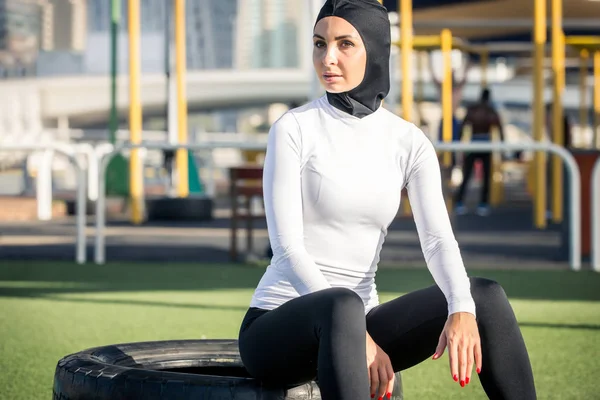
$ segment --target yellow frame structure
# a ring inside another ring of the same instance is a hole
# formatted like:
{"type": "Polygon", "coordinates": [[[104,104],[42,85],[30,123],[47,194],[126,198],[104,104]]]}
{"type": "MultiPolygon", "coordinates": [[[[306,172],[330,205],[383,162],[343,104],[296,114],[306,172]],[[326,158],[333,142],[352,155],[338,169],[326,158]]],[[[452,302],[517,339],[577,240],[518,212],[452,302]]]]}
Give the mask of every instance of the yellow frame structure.
{"type": "MultiPolygon", "coordinates": [[[[187,144],[188,140],[187,101],[186,90],[186,63],[185,0],[175,0],[174,6],[175,32],[175,48],[176,70],[177,93],[178,141],[179,144],[187,144]]],[[[189,172],[188,157],[188,150],[181,148],[176,150],[177,186],[177,192],[178,196],[184,198],[189,196],[189,183],[188,176],[189,172]]]]}
{"type": "MultiPolygon", "coordinates": [[[[129,49],[130,107],[129,111],[130,125],[130,142],[133,144],[140,144],[142,139],[142,112],[140,90],[140,0],[128,0],[128,7],[129,49]]],[[[131,214],[131,219],[133,224],[141,224],[143,221],[144,210],[143,205],[143,179],[142,162],[139,149],[132,149],[129,161],[129,175],[131,214]]]]}
{"type": "MultiPolygon", "coordinates": [[[[449,29],[445,29],[438,35],[413,36],[413,14],[412,0],[398,0],[400,15],[401,41],[392,43],[401,49],[402,83],[402,112],[404,119],[411,121],[414,103],[411,57],[414,49],[427,50],[442,49],[444,61],[444,77],[442,86],[443,136],[444,143],[451,141],[452,121],[452,71],[450,63],[450,53],[453,48],[480,55],[483,72],[487,70],[490,46],[473,46],[453,36],[449,29]]],[[[551,0],[552,14],[552,67],[554,79],[553,96],[553,115],[554,127],[553,140],[556,144],[563,145],[562,119],[562,94],[565,84],[565,68],[566,46],[578,49],[582,60],[581,72],[587,77],[587,58],[593,53],[594,67],[594,118],[595,146],[600,149],[600,37],[586,36],[575,36],[565,37],[562,28],[562,0],[551,0]]],[[[129,17],[130,138],[131,144],[141,143],[142,117],[140,93],[140,0],[129,0],[129,17]]],[[[543,86],[543,63],[546,40],[546,0],[534,0],[534,64],[533,73],[534,93],[533,116],[533,136],[536,141],[542,141],[544,123],[543,86]]],[[[175,33],[178,117],[178,139],[181,144],[187,143],[187,104],[185,92],[185,26],[182,22],[185,16],[185,0],[175,0],[175,33]]],[[[536,152],[534,163],[535,180],[534,199],[534,220],[537,228],[546,228],[546,176],[545,162],[546,152],[536,152]]],[[[132,222],[138,224],[142,222],[144,210],[142,202],[143,184],[142,167],[138,149],[133,149],[130,158],[130,193],[132,205],[132,222]]],[[[553,193],[552,209],[554,222],[562,221],[562,161],[557,157],[553,157],[553,193]]],[[[179,148],[176,158],[178,173],[177,193],[181,198],[189,194],[187,152],[179,148]]],[[[587,115],[584,115],[586,99],[585,90],[581,90],[581,121],[587,121],[587,115]]],[[[500,193],[494,188],[496,179],[492,179],[491,203],[499,200],[493,193],[500,193]]],[[[444,152],[443,165],[448,166],[451,160],[450,152],[444,152]]],[[[482,85],[487,85],[487,75],[482,75],[482,85]]],[[[492,167],[492,178],[496,177],[496,167],[492,167]]]]}
{"type": "MultiPolygon", "coordinates": [[[[534,0],[534,47],[533,56],[534,60],[533,79],[533,94],[534,98],[533,111],[533,139],[540,143],[543,139],[545,112],[543,100],[544,85],[543,76],[543,63],[545,54],[546,36],[546,0],[534,0]]],[[[534,203],[534,223],[537,228],[546,228],[547,224],[546,215],[546,152],[537,151],[534,156],[534,172],[535,176],[534,203]]]]}
{"type": "MultiPolygon", "coordinates": [[[[552,60],[553,82],[553,143],[564,147],[563,116],[562,98],[565,87],[565,39],[562,27],[563,14],[562,9],[562,4],[563,0],[552,0],[552,60]]],[[[559,156],[555,155],[552,158],[552,219],[554,223],[560,223],[563,219],[563,184],[564,180],[563,173],[562,161],[559,156]]]]}
{"type": "MultiPolygon", "coordinates": [[[[135,144],[140,144],[142,140],[142,110],[140,96],[140,0],[128,0],[129,52],[130,106],[129,110],[130,120],[130,143],[135,144]]],[[[187,99],[185,87],[186,77],[185,18],[185,0],[174,0],[176,74],[177,92],[178,143],[187,144],[187,99]]],[[[130,182],[131,219],[133,224],[142,224],[144,217],[143,190],[143,170],[139,149],[132,149],[130,157],[129,184],[130,182]]],[[[188,171],[188,153],[186,149],[178,149],[176,153],[177,183],[177,192],[179,197],[185,197],[189,196],[188,171]]]]}
{"type": "MultiPolygon", "coordinates": [[[[470,46],[457,38],[449,38],[447,29],[441,35],[413,36],[412,11],[412,0],[399,0],[399,8],[401,15],[401,41],[393,44],[400,47],[402,54],[402,97],[403,117],[408,120],[412,119],[413,98],[410,56],[414,48],[425,50],[441,49],[444,53],[444,79],[442,91],[442,105],[444,118],[443,135],[444,142],[451,139],[451,118],[448,118],[448,104],[451,104],[451,70],[446,53],[453,48],[480,54],[482,65],[487,67],[488,51],[484,46],[470,46]]],[[[562,126],[563,113],[562,106],[562,96],[565,85],[565,46],[583,47],[589,52],[593,47],[594,53],[594,127],[596,138],[596,146],[600,149],[600,37],[573,37],[565,38],[562,28],[563,13],[562,12],[563,0],[551,0],[552,20],[552,47],[553,95],[553,141],[559,145],[564,145],[562,126]]],[[[534,46],[533,57],[534,61],[533,76],[534,95],[533,114],[533,136],[536,141],[543,141],[545,113],[543,94],[543,64],[547,39],[546,31],[547,27],[546,19],[547,9],[546,0],[534,0],[534,46]]],[[[534,164],[535,183],[534,190],[534,225],[539,228],[546,228],[546,152],[535,152],[534,164]]],[[[563,217],[562,188],[563,177],[561,160],[555,156],[552,165],[552,213],[554,222],[561,222],[563,217]]],[[[448,166],[450,157],[444,153],[443,163],[448,166]]],[[[481,85],[487,85],[487,78],[484,74],[481,85]]],[[[582,111],[585,103],[584,91],[582,90],[582,111]]],[[[499,193],[493,189],[496,179],[492,179],[492,192],[499,193]]],[[[493,177],[498,176],[493,172],[493,177]]]]}
{"type": "Polygon", "coordinates": [[[588,125],[587,106],[587,94],[585,81],[587,78],[587,71],[589,64],[589,59],[593,58],[593,66],[594,86],[593,99],[594,117],[592,126],[594,134],[593,146],[600,150],[600,36],[569,36],[565,38],[565,45],[573,48],[578,52],[580,60],[580,120],[582,125],[588,125]]]}

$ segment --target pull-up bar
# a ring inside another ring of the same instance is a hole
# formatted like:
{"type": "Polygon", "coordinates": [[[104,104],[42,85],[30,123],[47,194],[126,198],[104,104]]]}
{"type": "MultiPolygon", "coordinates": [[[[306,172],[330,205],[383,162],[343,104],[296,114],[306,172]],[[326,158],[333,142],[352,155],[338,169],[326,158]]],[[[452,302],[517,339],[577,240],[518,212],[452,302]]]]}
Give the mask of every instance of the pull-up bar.
{"type": "Polygon", "coordinates": [[[593,58],[594,91],[593,98],[594,116],[592,128],[594,133],[593,146],[600,149],[600,132],[597,131],[600,129],[600,36],[568,36],[564,39],[566,45],[578,51],[580,62],[580,125],[583,126],[587,125],[587,88],[586,82],[588,71],[589,58],[593,58]]]}

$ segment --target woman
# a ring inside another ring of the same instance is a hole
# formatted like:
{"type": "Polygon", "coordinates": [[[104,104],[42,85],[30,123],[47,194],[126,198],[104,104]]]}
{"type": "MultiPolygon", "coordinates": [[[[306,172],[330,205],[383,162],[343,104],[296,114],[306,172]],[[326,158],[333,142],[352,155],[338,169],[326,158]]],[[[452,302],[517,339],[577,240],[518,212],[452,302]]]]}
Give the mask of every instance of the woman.
{"type": "Polygon", "coordinates": [[[438,360],[448,346],[451,378],[462,386],[469,384],[474,367],[490,399],[532,399],[536,396],[528,355],[514,315],[501,286],[491,281],[467,277],[448,217],[441,191],[440,169],[433,146],[415,126],[386,111],[380,104],[389,91],[390,27],[386,9],[375,0],[328,0],[321,10],[314,28],[314,68],[327,92],[326,96],[284,114],[271,128],[264,169],[264,194],[269,236],[274,255],[255,292],[239,333],[240,354],[249,373],[260,380],[292,384],[318,378],[323,400],[390,397],[394,373],[417,364],[429,357],[438,360]],[[379,304],[374,278],[384,237],[399,207],[401,189],[407,187],[425,259],[437,285],[379,304]]]}

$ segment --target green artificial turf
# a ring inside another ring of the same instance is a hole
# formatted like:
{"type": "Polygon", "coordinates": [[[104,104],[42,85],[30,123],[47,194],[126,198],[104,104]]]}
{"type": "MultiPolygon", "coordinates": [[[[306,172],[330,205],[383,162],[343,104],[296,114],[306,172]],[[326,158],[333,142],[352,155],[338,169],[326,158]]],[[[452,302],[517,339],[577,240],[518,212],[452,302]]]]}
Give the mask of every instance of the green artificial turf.
{"type": "MultiPolygon", "coordinates": [[[[0,399],[50,399],[54,371],[57,361],[63,356],[86,348],[124,342],[201,338],[235,338],[251,295],[263,271],[261,267],[241,265],[111,263],[105,266],[86,265],[82,266],[66,263],[3,262],[0,267],[0,399]]],[[[495,279],[503,285],[513,305],[529,350],[540,399],[586,399],[599,398],[597,376],[600,364],[597,357],[600,347],[600,274],[591,272],[549,271],[483,271],[470,270],[469,274],[495,279]]],[[[407,399],[485,399],[477,377],[464,390],[451,380],[446,353],[440,361],[429,360],[402,373],[407,399]]],[[[406,269],[381,268],[377,278],[382,301],[431,284],[432,280],[426,268],[406,269]]]]}

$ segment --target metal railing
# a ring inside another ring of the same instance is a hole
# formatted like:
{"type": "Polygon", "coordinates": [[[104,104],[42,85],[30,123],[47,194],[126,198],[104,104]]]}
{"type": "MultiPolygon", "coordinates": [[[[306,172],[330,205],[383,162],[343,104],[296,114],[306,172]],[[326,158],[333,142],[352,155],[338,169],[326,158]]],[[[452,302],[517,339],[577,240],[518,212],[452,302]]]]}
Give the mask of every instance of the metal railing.
{"type": "Polygon", "coordinates": [[[85,168],[80,165],[86,172],[87,176],[87,198],[92,202],[97,200],[98,180],[98,155],[96,154],[97,148],[87,143],[80,143],[76,144],[55,144],[53,147],[45,149],[39,164],[37,175],[37,182],[36,194],[38,205],[38,220],[51,220],[52,190],[52,166],[54,159],[54,154],[55,148],[61,149],[63,154],[66,153],[71,155],[76,158],[80,156],[85,156],[85,168]]]}
{"type": "MultiPolygon", "coordinates": [[[[571,236],[569,260],[571,269],[578,271],[581,267],[581,238],[580,234],[581,220],[581,214],[578,206],[581,196],[581,187],[579,169],[575,160],[571,154],[563,148],[550,143],[527,143],[519,144],[497,143],[450,143],[434,142],[434,147],[440,151],[463,152],[473,152],[516,151],[544,151],[553,153],[561,157],[565,162],[568,171],[571,176],[570,183],[570,228],[571,236]]],[[[134,145],[129,144],[120,146],[104,156],[100,163],[98,200],[96,212],[95,260],[96,264],[105,264],[105,236],[104,238],[106,197],[105,188],[105,178],[107,166],[112,158],[121,151],[135,148],[171,150],[181,149],[194,150],[210,150],[218,148],[235,148],[243,150],[266,150],[266,143],[213,142],[184,145],[156,144],[158,143],[134,145]]]]}
{"type": "Polygon", "coordinates": [[[94,258],[96,264],[104,264],[106,259],[105,244],[106,206],[106,172],[108,165],[113,157],[125,150],[137,149],[158,150],[175,150],[179,149],[194,150],[211,150],[219,148],[234,148],[242,150],[266,150],[266,143],[256,143],[222,142],[218,142],[212,142],[198,143],[183,145],[173,145],[166,143],[143,143],[139,145],[127,144],[118,146],[111,151],[106,153],[101,159],[99,164],[98,197],[96,207],[95,241],[94,258]]]}
{"type": "Polygon", "coordinates": [[[592,206],[591,214],[592,230],[591,239],[592,243],[591,266],[596,272],[600,272],[600,157],[596,162],[593,169],[591,181],[591,188],[592,192],[591,199],[591,208],[592,206]]]}
{"type": "MultiPolygon", "coordinates": [[[[85,229],[86,207],[86,171],[81,166],[78,161],[73,148],[68,148],[71,146],[46,144],[40,145],[14,144],[5,144],[0,147],[0,152],[9,151],[25,151],[29,152],[36,151],[51,151],[63,154],[76,169],[76,183],[77,187],[76,202],[76,240],[75,259],[78,264],[84,264],[86,261],[86,242],[85,229]]],[[[46,171],[39,171],[43,173],[46,171]]]]}
{"type": "Polygon", "coordinates": [[[574,158],[570,152],[562,147],[549,142],[516,144],[483,142],[461,143],[456,142],[450,143],[434,142],[434,147],[440,151],[463,152],[483,152],[506,151],[543,151],[555,154],[563,159],[570,175],[569,184],[570,205],[569,209],[570,239],[569,263],[572,270],[577,271],[581,269],[581,212],[580,208],[581,194],[581,182],[579,168],[574,158]]]}

